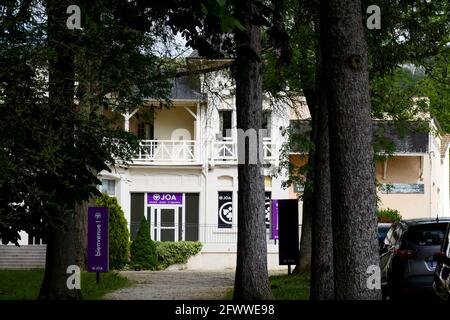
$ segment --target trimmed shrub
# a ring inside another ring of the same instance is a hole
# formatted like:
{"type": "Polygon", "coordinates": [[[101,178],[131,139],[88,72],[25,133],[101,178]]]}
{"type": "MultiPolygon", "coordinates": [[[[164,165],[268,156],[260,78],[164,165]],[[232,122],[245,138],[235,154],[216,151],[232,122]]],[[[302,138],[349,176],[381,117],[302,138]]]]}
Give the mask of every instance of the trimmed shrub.
{"type": "Polygon", "coordinates": [[[378,222],[383,223],[391,223],[399,221],[403,218],[402,217],[399,212],[398,210],[392,209],[386,208],[388,209],[382,209],[377,211],[377,214],[378,222]]]}
{"type": "Polygon", "coordinates": [[[131,245],[131,267],[137,270],[154,270],[158,268],[158,262],[156,254],[156,247],[155,242],[151,240],[150,236],[149,227],[147,220],[143,217],[140,224],[138,232],[136,238],[131,245]]]}
{"type": "Polygon", "coordinates": [[[187,263],[188,259],[192,256],[196,255],[200,252],[202,248],[202,244],[197,241],[181,241],[177,242],[156,242],[156,253],[160,268],[164,269],[171,265],[176,264],[182,264],[187,263]]]}
{"type": "Polygon", "coordinates": [[[126,220],[123,212],[115,197],[111,197],[106,194],[103,194],[95,200],[98,206],[109,208],[109,268],[118,270],[123,269],[128,262],[129,248],[129,233],[126,220]]]}

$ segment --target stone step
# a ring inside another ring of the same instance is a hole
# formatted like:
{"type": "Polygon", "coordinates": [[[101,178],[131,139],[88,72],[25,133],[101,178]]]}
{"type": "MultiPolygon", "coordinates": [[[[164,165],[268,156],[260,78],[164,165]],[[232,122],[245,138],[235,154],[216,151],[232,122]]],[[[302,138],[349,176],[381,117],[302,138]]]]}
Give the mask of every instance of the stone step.
{"type": "Polygon", "coordinates": [[[21,269],[42,268],[45,266],[46,254],[46,245],[30,245],[28,246],[23,246],[19,247],[13,246],[0,246],[0,269],[21,269]]]}
{"type": "Polygon", "coordinates": [[[32,252],[34,253],[15,253],[1,254],[0,252],[0,259],[4,258],[5,257],[13,257],[17,258],[24,257],[45,257],[45,252],[41,253],[36,253],[32,252]]]}
{"type": "Polygon", "coordinates": [[[0,269],[29,269],[44,268],[45,266],[45,264],[12,264],[10,265],[0,265],[0,269]]]}

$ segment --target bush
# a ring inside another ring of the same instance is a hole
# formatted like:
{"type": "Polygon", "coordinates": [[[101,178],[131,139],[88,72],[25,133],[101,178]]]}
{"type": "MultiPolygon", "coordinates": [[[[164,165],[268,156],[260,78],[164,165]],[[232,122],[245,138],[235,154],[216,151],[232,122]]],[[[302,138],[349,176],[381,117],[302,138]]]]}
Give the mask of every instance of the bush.
{"type": "Polygon", "coordinates": [[[156,247],[155,242],[151,240],[150,236],[149,227],[147,220],[143,217],[140,224],[136,239],[132,242],[131,247],[131,266],[136,270],[154,270],[158,268],[158,261],[156,255],[156,247]]]}
{"type": "Polygon", "coordinates": [[[399,212],[398,210],[392,209],[386,208],[388,209],[382,209],[377,211],[377,214],[378,222],[383,223],[391,223],[399,221],[403,218],[402,217],[399,212]]]}
{"type": "Polygon", "coordinates": [[[123,212],[115,197],[111,197],[106,194],[103,194],[96,199],[96,205],[109,208],[109,268],[118,270],[123,269],[128,262],[129,246],[129,233],[126,220],[123,212]]]}
{"type": "Polygon", "coordinates": [[[202,248],[202,244],[197,241],[180,241],[178,242],[156,242],[156,254],[161,268],[164,269],[171,265],[176,264],[182,264],[186,263],[190,257],[195,255],[200,252],[202,248]]]}

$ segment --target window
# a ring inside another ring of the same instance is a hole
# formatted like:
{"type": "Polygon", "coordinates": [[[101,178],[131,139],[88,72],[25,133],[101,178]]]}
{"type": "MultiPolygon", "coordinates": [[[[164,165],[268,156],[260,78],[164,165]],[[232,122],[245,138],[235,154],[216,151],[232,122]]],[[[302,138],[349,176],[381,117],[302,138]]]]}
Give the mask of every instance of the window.
{"type": "Polygon", "coordinates": [[[139,122],[138,125],[138,135],[139,139],[146,140],[153,140],[154,138],[154,131],[153,126],[151,123],[147,122],[139,122]]]}
{"type": "Polygon", "coordinates": [[[441,245],[442,241],[443,241],[447,226],[447,223],[434,223],[430,224],[426,224],[411,226],[408,230],[407,241],[417,245],[423,246],[432,245],[441,245]]]}
{"type": "Polygon", "coordinates": [[[101,185],[100,191],[103,193],[105,193],[111,196],[114,196],[115,194],[115,180],[105,179],[101,179],[102,184],[101,185]]]}
{"type": "Polygon", "coordinates": [[[220,131],[222,135],[222,137],[231,137],[232,119],[232,111],[219,111],[220,123],[220,131]]]}
{"type": "Polygon", "coordinates": [[[263,137],[270,137],[271,135],[271,112],[269,111],[265,111],[264,113],[263,111],[262,127],[263,131],[262,132],[263,137]]]}

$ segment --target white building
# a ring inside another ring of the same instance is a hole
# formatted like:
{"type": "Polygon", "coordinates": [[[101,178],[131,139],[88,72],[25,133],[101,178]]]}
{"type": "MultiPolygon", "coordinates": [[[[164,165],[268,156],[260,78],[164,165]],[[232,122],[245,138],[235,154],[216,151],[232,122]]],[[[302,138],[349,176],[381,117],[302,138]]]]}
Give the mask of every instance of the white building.
{"type": "MultiPolygon", "coordinates": [[[[220,70],[198,78],[178,78],[174,83],[172,94],[173,105],[169,108],[160,108],[158,101],[148,100],[142,108],[123,115],[125,129],[135,133],[141,138],[142,150],[137,153],[130,166],[112,168],[112,172],[101,172],[102,188],[111,195],[116,196],[122,207],[129,225],[132,240],[137,232],[141,220],[144,214],[151,226],[150,232],[152,239],[162,241],[198,240],[203,243],[203,252],[188,263],[190,268],[234,268],[237,238],[237,198],[238,188],[237,165],[237,144],[236,113],[230,80],[220,70]]],[[[277,170],[280,149],[284,141],[280,129],[289,125],[289,108],[275,107],[264,101],[264,130],[261,135],[263,142],[264,160],[268,167],[264,169],[265,178],[266,204],[268,211],[267,220],[270,216],[270,199],[288,199],[289,191],[281,186],[286,177],[273,178],[272,174],[277,170]]],[[[278,254],[276,242],[270,239],[269,221],[267,221],[268,259],[269,268],[278,268],[278,254]]],[[[202,65],[203,60],[194,58],[188,62],[197,66],[202,65]]]]}

